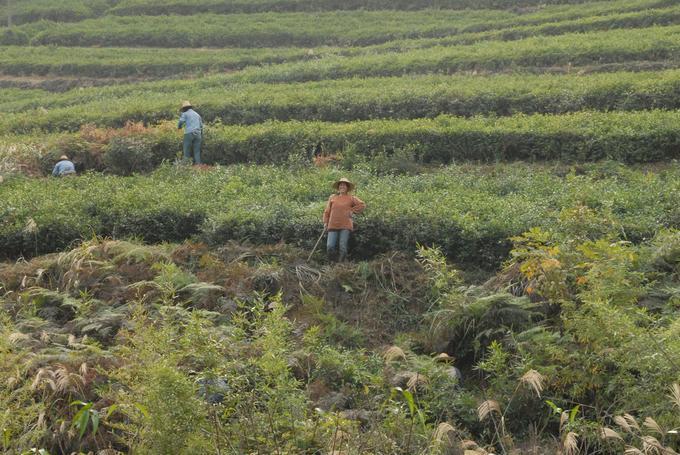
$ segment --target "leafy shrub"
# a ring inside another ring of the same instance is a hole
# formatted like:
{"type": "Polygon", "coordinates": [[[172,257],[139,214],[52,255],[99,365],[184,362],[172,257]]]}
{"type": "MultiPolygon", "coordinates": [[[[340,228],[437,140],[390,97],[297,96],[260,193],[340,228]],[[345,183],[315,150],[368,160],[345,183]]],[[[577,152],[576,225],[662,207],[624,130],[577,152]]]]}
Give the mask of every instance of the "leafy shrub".
{"type": "Polygon", "coordinates": [[[49,0],[30,0],[9,4],[7,7],[0,9],[0,21],[7,22],[7,16],[11,16],[11,22],[14,24],[30,23],[42,20],[48,20],[62,22],[72,22],[94,17],[103,12],[108,7],[107,0],[61,0],[57,3],[49,0]]]}
{"type": "MultiPolygon", "coordinates": [[[[207,128],[202,149],[205,162],[213,164],[231,164],[249,162],[263,164],[282,164],[301,151],[310,150],[310,144],[322,144],[325,154],[341,154],[341,161],[348,169],[356,166],[381,173],[415,173],[421,163],[496,162],[522,160],[534,161],[553,160],[572,162],[615,160],[626,163],[655,162],[677,158],[680,147],[680,134],[671,126],[680,120],[680,115],[674,112],[655,110],[636,112],[582,112],[559,115],[516,115],[502,118],[484,117],[463,118],[444,115],[431,119],[399,120],[374,120],[345,123],[313,122],[270,122],[247,126],[223,126],[218,124],[207,128]]],[[[103,165],[114,174],[128,175],[135,172],[148,172],[165,160],[171,160],[181,148],[181,138],[168,128],[168,122],[132,135],[115,134],[105,142],[103,165]]],[[[77,154],[82,162],[97,167],[99,151],[103,144],[83,142],[82,133],[71,138],[67,136],[59,142],[82,148],[77,154]]]]}
{"type": "MultiPolygon", "coordinates": [[[[353,175],[359,184],[358,196],[367,201],[368,209],[358,218],[351,254],[357,259],[392,250],[412,252],[417,242],[424,245],[439,245],[446,256],[462,263],[475,263],[485,268],[496,267],[512,248],[509,238],[535,226],[563,225],[570,235],[585,238],[598,233],[602,225],[598,220],[593,231],[591,220],[607,219],[620,228],[605,231],[618,237],[635,231],[637,238],[649,237],[660,227],[675,227],[672,216],[678,182],[675,169],[653,174],[625,169],[608,178],[597,174],[598,164],[583,175],[556,176],[549,167],[516,164],[490,166],[449,166],[424,175],[377,177],[358,172],[353,175]],[[589,207],[586,222],[568,222],[572,207],[589,207]]],[[[284,241],[311,248],[320,232],[320,216],[330,191],[328,184],[342,175],[340,170],[309,168],[292,173],[288,167],[239,166],[214,169],[209,172],[181,166],[163,166],[151,175],[120,178],[84,175],[74,179],[39,181],[28,179],[11,179],[0,186],[0,238],[3,254],[46,252],[62,248],[75,239],[91,237],[93,232],[114,237],[135,236],[151,241],[177,240],[196,235],[215,246],[235,239],[270,244],[284,241]]]]}
{"type": "Polygon", "coordinates": [[[104,155],[104,163],[112,172],[122,175],[129,175],[135,172],[147,172],[151,170],[160,163],[156,161],[151,153],[151,144],[147,137],[116,137],[111,140],[108,145],[104,155]]]}
{"type": "MultiPolygon", "coordinates": [[[[326,0],[275,0],[260,0],[253,2],[204,2],[193,8],[188,8],[186,4],[179,2],[166,2],[131,0],[126,0],[120,2],[110,10],[110,14],[125,15],[138,15],[193,14],[197,11],[224,14],[246,12],[250,13],[268,11],[303,11],[346,10],[362,9],[371,10],[412,10],[427,9],[433,6],[430,1],[416,1],[354,0],[348,1],[326,0]]],[[[469,0],[445,0],[436,2],[436,7],[442,9],[495,8],[504,8],[508,6],[500,0],[485,0],[480,3],[469,0]]],[[[552,4],[570,3],[575,4],[584,3],[585,0],[552,0],[543,3],[552,4]]],[[[536,4],[536,0],[519,0],[517,6],[527,6],[536,4]]]]}
{"type": "Polygon", "coordinates": [[[0,35],[0,42],[4,45],[27,45],[30,40],[28,33],[24,31],[11,28],[9,28],[2,31],[0,35]]]}

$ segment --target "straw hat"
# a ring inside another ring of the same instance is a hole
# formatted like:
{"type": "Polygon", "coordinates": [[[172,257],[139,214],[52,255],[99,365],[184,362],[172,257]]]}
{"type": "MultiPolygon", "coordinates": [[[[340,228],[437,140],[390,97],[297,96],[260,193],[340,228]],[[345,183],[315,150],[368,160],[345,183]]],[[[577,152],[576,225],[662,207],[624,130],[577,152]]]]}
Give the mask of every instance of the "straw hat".
{"type": "Polygon", "coordinates": [[[181,106],[181,110],[188,109],[186,108],[191,108],[193,107],[191,103],[187,100],[184,100],[181,106]]]}
{"type": "Polygon", "coordinates": [[[333,187],[337,192],[340,183],[346,183],[348,188],[348,192],[350,192],[354,190],[355,186],[354,182],[353,184],[348,178],[342,177],[337,181],[333,183],[333,187]]]}
{"type": "Polygon", "coordinates": [[[58,158],[61,160],[68,160],[68,157],[66,155],[62,155],[58,158]]]}

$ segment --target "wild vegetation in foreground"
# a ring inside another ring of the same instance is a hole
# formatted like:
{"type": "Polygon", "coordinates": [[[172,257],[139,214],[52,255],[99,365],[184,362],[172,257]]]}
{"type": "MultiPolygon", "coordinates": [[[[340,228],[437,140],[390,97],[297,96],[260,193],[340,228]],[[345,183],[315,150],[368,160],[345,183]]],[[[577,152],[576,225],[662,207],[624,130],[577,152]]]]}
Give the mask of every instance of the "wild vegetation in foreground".
{"type": "Polygon", "coordinates": [[[373,454],[546,453],[677,453],[680,422],[680,231],[666,230],[639,244],[618,240],[618,233],[536,228],[512,239],[514,246],[503,267],[487,280],[474,279],[452,266],[436,248],[419,248],[417,257],[392,254],[361,262],[328,265],[318,257],[306,263],[306,253],[285,245],[256,247],[231,243],[212,249],[201,243],[149,246],[127,241],[94,239],[65,252],[0,265],[0,426],[4,453],[18,454],[34,447],[52,453],[226,453],[373,454]]]}

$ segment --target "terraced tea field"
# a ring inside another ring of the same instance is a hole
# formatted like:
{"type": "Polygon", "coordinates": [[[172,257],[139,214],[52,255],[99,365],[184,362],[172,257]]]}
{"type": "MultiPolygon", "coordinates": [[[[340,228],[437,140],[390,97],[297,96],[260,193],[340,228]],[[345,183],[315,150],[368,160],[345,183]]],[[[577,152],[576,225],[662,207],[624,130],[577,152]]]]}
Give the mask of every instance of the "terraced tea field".
{"type": "Polygon", "coordinates": [[[3,453],[296,454],[562,454],[677,453],[680,449],[680,316],[680,4],[674,0],[199,0],[10,0],[0,6],[0,274],[0,441],[3,453]],[[344,175],[355,181],[368,209],[356,218],[349,263],[333,264],[314,248],[331,183],[344,175]],[[190,100],[204,119],[203,167],[182,162],[182,134],[176,126],[181,101],[190,100]],[[61,154],[71,157],[77,176],[53,179],[51,169],[61,154]]]}

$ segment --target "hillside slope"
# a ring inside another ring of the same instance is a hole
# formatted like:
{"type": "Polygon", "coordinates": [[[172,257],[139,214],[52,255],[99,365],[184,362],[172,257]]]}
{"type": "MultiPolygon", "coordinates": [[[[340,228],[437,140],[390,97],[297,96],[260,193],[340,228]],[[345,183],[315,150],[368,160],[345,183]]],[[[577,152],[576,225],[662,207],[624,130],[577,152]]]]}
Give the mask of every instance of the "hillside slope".
{"type": "Polygon", "coordinates": [[[680,171],[680,7],[676,0],[195,0],[13,0],[0,6],[0,405],[0,442],[3,453],[94,454],[463,454],[675,454],[680,452],[680,171]],[[323,252],[321,214],[335,180],[350,177],[368,208],[355,221],[348,262],[334,263],[323,252]],[[177,129],[178,108],[189,99],[205,121],[201,167],[182,159],[182,132],[177,129]],[[52,178],[51,169],[62,154],[74,160],[77,176],[52,178]]]}

